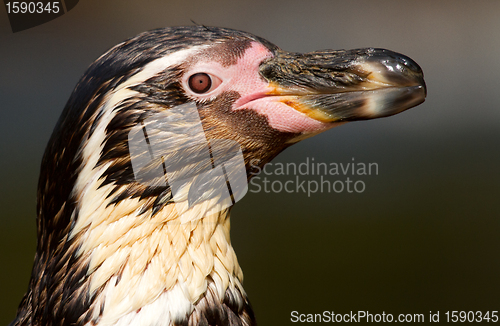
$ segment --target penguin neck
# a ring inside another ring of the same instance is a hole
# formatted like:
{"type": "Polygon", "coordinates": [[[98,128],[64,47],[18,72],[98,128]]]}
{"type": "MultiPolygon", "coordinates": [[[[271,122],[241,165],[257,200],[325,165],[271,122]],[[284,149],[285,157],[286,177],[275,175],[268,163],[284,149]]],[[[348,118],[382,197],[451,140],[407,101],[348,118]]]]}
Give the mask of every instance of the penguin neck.
{"type": "Polygon", "coordinates": [[[174,324],[183,323],[187,320],[205,318],[213,310],[240,312],[249,304],[242,286],[243,274],[230,241],[230,218],[228,209],[200,218],[182,219],[177,215],[174,204],[168,205],[155,214],[133,214],[140,210],[140,199],[135,206],[129,203],[135,199],[128,199],[113,206],[107,206],[102,213],[107,217],[99,221],[94,221],[79,231],[80,246],[77,255],[88,258],[88,289],[94,309],[99,308],[93,315],[98,316],[98,325],[127,325],[142,320],[168,320],[174,324]]]}

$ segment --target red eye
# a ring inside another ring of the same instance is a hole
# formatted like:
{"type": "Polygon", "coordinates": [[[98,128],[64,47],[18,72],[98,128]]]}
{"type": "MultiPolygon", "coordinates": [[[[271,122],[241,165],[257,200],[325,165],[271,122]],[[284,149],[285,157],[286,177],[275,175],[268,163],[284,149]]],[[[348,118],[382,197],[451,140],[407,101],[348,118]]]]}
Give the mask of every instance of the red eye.
{"type": "Polygon", "coordinates": [[[196,93],[198,94],[202,94],[207,92],[211,89],[212,85],[212,80],[210,76],[208,74],[204,73],[196,73],[189,78],[188,84],[191,90],[196,93]]]}

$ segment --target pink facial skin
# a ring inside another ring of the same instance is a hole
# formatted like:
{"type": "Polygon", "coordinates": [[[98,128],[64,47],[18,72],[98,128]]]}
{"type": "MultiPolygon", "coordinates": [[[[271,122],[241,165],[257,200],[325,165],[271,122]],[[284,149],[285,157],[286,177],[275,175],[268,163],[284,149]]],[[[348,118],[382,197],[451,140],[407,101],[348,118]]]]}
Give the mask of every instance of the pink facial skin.
{"type": "Polygon", "coordinates": [[[253,110],[259,114],[267,117],[269,125],[273,128],[283,132],[288,132],[308,134],[315,134],[339,125],[339,123],[327,123],[316,120],[282,102],[285,98],[276,93],[275,89],[259,74],[259,65],[265,60],[273,56],[269,50],[258,42],[254,42],[238,60],[236,64],[225,67],[218,62],[203,59],[194,64],[192,68],[184,75],[182,82],[188,95],[199,100],[207,100],[215,98],[223,92],[236,91],[241,97],[233,104],[233,110],[253,110]],[[203,72],[209,74],[216,82],[210,91],[204,94],[197,94],[189,90],[187,83],[189,76],[203,72]]]}

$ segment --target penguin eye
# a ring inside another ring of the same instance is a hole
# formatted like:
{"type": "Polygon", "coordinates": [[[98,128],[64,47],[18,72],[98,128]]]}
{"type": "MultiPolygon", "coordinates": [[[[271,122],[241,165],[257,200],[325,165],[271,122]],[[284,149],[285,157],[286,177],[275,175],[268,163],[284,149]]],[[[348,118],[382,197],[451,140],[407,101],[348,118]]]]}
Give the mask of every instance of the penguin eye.
{"type": "Polygon", "coordinates": [[[189,77],[188,84],[191,91],[198,94],[203,94],[208,92],[216,88],[220,83],[220,79],[214,76],[210,76],[209,74],[205,73],[196,73],[189,77]]]}

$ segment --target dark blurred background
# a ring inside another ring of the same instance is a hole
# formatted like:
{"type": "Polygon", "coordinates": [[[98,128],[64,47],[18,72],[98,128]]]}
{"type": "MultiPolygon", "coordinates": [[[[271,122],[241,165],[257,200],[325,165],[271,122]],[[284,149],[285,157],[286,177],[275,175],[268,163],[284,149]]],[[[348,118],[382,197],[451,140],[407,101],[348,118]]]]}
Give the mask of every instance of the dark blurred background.
{"type": "Polygon", "coordinates": [[[379,175],[359,178],[367,185],[364,193],[323,194],[249,193],[232,211],[232,241],[245,274],[245,288],[251,300],[260,325],[290,325],[290,312],[321,313],[325,310],[341,313],[363,310],[373,313],[425,313],[440,311],[442,321],[447,310],[500,311],[500,207],[500,108],[500,1],[436,1],[244,1],[81,1],[73,10],[49,23],[13,34],[5,11],[0,10],[0,154],[0,326],[10,322],[27,287],[36,244],[36,189],[41,157],[55,123],[74,86],[89,64],[110,47],[142,31],[165,26],[201,24],[239,29],[261,36],[289,51],[305,52],[329,48],[383,47],[408,55],[423,67],[429,95],[424,104],[394,117],[345,125],[293,146],[280,155],[275,161],[302,163],[308,157],[318,162],[376,162],[379,166],[379,175]]]}

